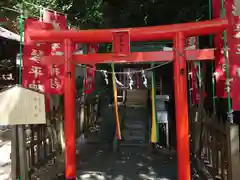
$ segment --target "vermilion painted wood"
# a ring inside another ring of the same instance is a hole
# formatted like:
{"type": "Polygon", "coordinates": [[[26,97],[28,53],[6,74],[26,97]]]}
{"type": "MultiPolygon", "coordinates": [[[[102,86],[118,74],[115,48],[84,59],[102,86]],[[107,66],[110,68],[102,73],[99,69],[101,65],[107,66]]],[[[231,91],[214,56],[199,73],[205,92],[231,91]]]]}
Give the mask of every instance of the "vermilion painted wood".
{"type": "MultiPolygon", "coordinates": [[[[86,54],[73,55],[72,60],[73,60],[75,64],[88,64],[109,63],[131,63],[152,62],[164,62],[168,61],[173,60],[174,56],[172,51],[156,51],[152,52],[135,52],[131,53],[127,56],[123,57],[116,57],[114,53],[92,54],[86,54]]],[[[189,60],[195,61],[204,60],[213,60],[214,58],[214,49],[204,49],[200,50],[187,50],[186,53],[186,59],[189,60]]],[[[52,64],[60,64],[64,63],[64,56],[46,56],[42,59],[42,63],[49,65],[52,64]]]]}
{"type": "MultiPolygon", "coordinates": [[[[66,146],[65,153],[65,175],[66,179],[75,179],[76,177],[76,127],[75,104],[76,97],[75,76],[75,68],[74,64],[69,61],[65,64],[65,65],[64,96],[64,126],[65,142],[66,146]]],[[[70,40],[65,40],[64,44],[65,58],[66,59],[70,59],[72,55],[72,45],[70,40]]]]}
{"type": "MultiPolygon", "coordinates": [[[[188,110],[187,83],[187,77],[186,58],[178,54],[175,50],[174,57],[173,65],[174,69],[174,92],[175,100],[176,122],[176,132],[177,138],[176,136],[177,144],[177,153],[178,173],[178,179],[181,180],[189,180],[191,179],[190,172],[190,161],[189,138],[188,110]]],[[[181,52],[183,52],[185,47],[185,38],[183,33],[179,32],[180,33],[177,33],[174,39],[174,48],[181,52]]]]}
{"type": "Polygon", "coordinates": [[[75,42],[88,43],[97,43],[112,42],[113,32],[120,31],[130,31],[130,38],[131,42],[140,41],[149,41],[164,40],[173,39],[173,38],[177,32],[184,32],[185,37],[192,36],[199,35],[197,36],[205,35],[214,34],[218,32],[221,32],[227,27],[228,21],[224,19],[216,19],[212,20],[198,22],[194,22],[181,24],[166,25],[162,26],[142,27],[137,28],[115,29],[93,30],[83,30],[77,31],[73,30],[63,31],[58,31],[54,30],[50,31],[33,31],[29,32],[31,39],[39,42],[43,41],[46,42],[59,42],[65,39],[69,39],[75,42]]]}

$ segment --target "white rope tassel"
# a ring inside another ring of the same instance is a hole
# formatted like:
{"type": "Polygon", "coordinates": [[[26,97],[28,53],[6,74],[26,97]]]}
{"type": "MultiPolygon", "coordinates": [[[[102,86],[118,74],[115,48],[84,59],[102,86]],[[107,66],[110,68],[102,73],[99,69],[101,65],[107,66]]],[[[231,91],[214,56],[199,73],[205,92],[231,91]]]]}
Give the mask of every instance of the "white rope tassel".
{"type": "Polygon", "coordinates": [[[119,81],[118,80],[115,74],[114,73],[116,84],[122,87],[125,86],[119,81]]]}
{"type": "Polygon", "coordinates": [[[132,77],[129,71],[128,73],[129,83],[129,87],[132,91],[133,88],[132,87],[134,83],[133,79],[132,81],[132,77]]]}
{"type": "Polygon", "coordinates": [[[104,79],[107,85],[108,85],[109,81],[108,83],[108,75],[106,70],[101,70],[101,73],[103,73],[104,79]]]}
{"type": "Polygon", "coordinates": [[[143,84],[146,88],[147,86],[147,79],[145,73],[145,71],[143,69],[141,72],[143,80],[143,84]]]}

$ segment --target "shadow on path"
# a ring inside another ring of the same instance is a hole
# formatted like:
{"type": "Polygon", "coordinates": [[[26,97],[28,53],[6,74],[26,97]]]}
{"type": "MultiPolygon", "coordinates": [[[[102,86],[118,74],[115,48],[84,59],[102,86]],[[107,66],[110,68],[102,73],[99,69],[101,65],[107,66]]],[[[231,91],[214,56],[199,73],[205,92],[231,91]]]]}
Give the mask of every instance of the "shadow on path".
{"type": "Polygon", "coordinates": [[[174,153],[173,155],[162,153],[157,153],[153,154],[149,153],[148,149],[143,147],[121,147],[121,151],[118,153],[114,153],[110,150],[105,147],[96,147],[78,154],[78,174],[80,179],[97,180],[109,179],[110,180],[141,180],[139,179],[148,180],[177,180],[177,167],[176,156],[174,153]]]}

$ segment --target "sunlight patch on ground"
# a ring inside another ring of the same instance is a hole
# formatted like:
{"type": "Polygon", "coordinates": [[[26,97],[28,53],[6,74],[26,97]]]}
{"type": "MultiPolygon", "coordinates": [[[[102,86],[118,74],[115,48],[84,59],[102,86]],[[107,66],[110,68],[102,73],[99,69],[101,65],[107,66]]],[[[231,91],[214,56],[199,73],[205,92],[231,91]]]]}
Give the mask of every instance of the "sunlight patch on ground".
{"type": "Polygon", "coordinates": [[[92,179],[97,180],[108,180],[108,178],[104,172],[92,171],[85,171],[87,172],[83,172],[82,175],[79,176],[78,180],[88,180],[92,179]]]}
{"type": "Polygon", "coordinates": [[[0,139],[0,156],[1,154],[0,159],[0,180],[5,180],[9,179],[9,177],[11,170],[11,161],[10,157],[11,149],[11,142],[9,141],[2,142],[0,139]]]}
{"type": "Polygon", "coordinates": [[[155,174],[139,174],[140,179],[145,180],[171,180],[167,178],[157,178],[155,174]]]}
{"type": "MultiPolygon", "coordinates": [[[[95,171],[84,171],[78,178],[78,180],[91,180],[89,179],[98,180],[111,180],[109,179],[116,180],[123,180],[127,178],[123,175],[121,174],[114,176],[116,177],[108,176],[105,172],[95,171]]],[[[149,167],[149,173],[145,174],[143,173],[139,174],[139,179],[144,180],[170,180],[169,178],[161,177],[157,177],[156,173],[153,171],[151,167],[149,167]]]]}
{"type": "Polygon", "coordinates": [[[0,142],[2,145],[0,147],[0,152],[1,156],[0,161],[0,167],[5,164],[8,163],[12,162],[11,161],[10,157],[11,149],[11,142],[9,141],[7,142],[0,142]]]}

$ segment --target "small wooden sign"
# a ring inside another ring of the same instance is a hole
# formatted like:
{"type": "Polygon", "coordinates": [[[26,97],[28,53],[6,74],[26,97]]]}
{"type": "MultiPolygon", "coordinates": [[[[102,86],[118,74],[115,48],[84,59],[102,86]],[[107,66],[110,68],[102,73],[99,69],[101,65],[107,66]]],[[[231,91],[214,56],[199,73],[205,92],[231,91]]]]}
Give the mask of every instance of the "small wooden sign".
{"type": "Polygon", "coordinates": [[[45,102],[45,98],[44,94],[23,87],[19,85],[16,85],[5,89],[0,92],[0,125],[14,125],[35,124],[45,124],[46,122],[45,102]]]}
{"type": "Polygon", "coordinates": [[[127,56],[130,52],[130,33],[127,29],[126,31],[116,31],[112,33],[113,39],[112,46],[113,44],[113,51],[116,56],[127,56]]]}
{"type": "Polygon", "coordinates": [[[5,86],[17,84],[18,80],[18,75],[19,67],[13,66],[15,67],[8,68],[8,67],[0,69],[0,87],[4,87],[5,86]]]}

